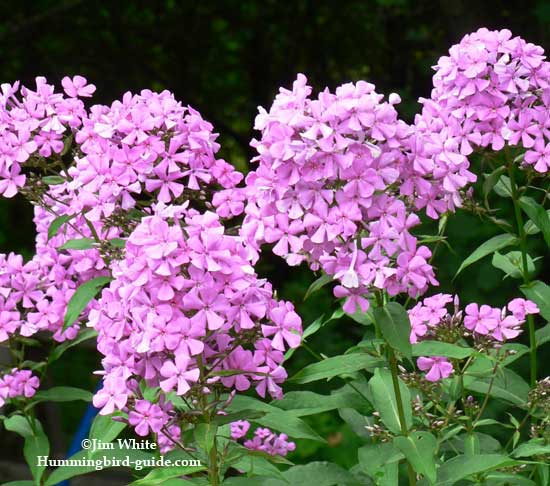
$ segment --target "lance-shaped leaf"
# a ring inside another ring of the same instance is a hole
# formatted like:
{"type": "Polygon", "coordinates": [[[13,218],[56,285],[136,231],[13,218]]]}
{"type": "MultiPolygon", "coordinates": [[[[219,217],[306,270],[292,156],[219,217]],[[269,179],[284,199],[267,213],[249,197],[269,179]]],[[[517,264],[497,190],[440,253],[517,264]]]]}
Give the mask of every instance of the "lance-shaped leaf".
{"type": "MultiPolygon", "coordinates": [[[[481,454],[473,456],[468,456],[462,455],[456,456],[446,462],[438,468],[436,486],[451,486],[455,484],[460,480],[476,474],[491,471],[499,468],[519,464],[503,455],[495,454],[481,454]]],[[[418,486],[424,486],[429,484],[429,480],[423,480],[418,483],[418,486]]]]}
{"type": "Polygon", "coordinates": [[[333,276],[327,274],[323,274],[312,283],[307,290],[304,296],[304,300],[309,299],[307,298],[316,292],[329,283],[333,281],[333,276]]]}
{"type": "MultiPolygon", "coordinates": [[[[523,279],[523,266],[522,253],[519,251],[512,251],[504,255],[503,255],[497,251],[493,254],[492,263],[493,266],[503,271],[508,276],[518,279],[523,279]]],[[[527,266],[527,270],[529,275],[533,274],[535,270],[535,265],[533,260],[530,255],[526,254],[527,266]]]]}
{"type": "Polygon", "coordinates": [[[483,243],[471,254],[464,260],[455,275],[455,277],[467,267],[487,256],[501,249],[512,245],[516,245],[519,241],[515,235],[506,233],[504,234],[498,235],[491,238],[483,243]]]}
{"type": "Polygon", "coordinates": [[[476,351],[472,348],[465,347],[455,344],[437,341],[423,341],[412,345],[412,350],[413,356],[439,356],[457,359],[463,359],[472,355],[476,351]]]}
{"type": "MultiPolygon", "coordinates": [[[[380,417],[389,430],[397,434],[401,433],[401,424],[399,414],[397,401],[393,386],[392,375],[388,369],[380,368],[375,370],[374,375],[369,382],[369,385],[376,410],[380,413],[380,417]]],[[[412,412],[410,392],[405,384],[399,379],[399,386],[405,419],[405,425],[408,430],[412,424],[412,412]]]]}
{"type": "Polygon", "coordinates": [[[436,479],[436,471],[435,454],[437,447],[437,440],[433,435],[427,432],[415,432],[406,437],[400,436],[395,438],[395,444],[401,451],[416,472],[428,478],[431,483],[434,483],[436,479]]]}
{"type": "Polygon", "coordinates": [[[550,321],[550,287],[542,281],[534,281],[527,285],[521,286],[520,289],[525,296],[530,300],[536,303],[540,310],[540,314],[548,321],[550,321]]]}
{"type": "Polygon", "coordinates": [[[410,341],[410,334],[411,330],[410,321],[406,310],[399,304],[395,302],[390,302],[384,306],[374,309],[374,314],[375,320],[385,340],[394,350],[398,351],[411,360],[412,354],[412,349],[410,341]]]}
{"type": "Polygon", "coordinates": [[[50,447],[48,439],[44,432],[42,425],[37,419],[31,418],[25,418],[20,415],[14,415],[4,421],[4,425],[7,430],[15,432],[22,436],[25,440],[24,444],[23,453],[26,461],[31,471],[35,484],[42,484],[41,479],[44,473],[46,466],[39,462],[37,458],[49,455],[50,447]]]}
{"type": "Polygon", "coordinates": [[[290,381],[300,384],[331,378],[339,375],[348,374],[361,370],[372,370],[377,367],[383,365],[383,360],[365,353],[349,353],[351,354],[337,356],[325,359],[319,362],[310,365],[304,368],[291,378],[290,381]]]}
{"type": "Polygon", "coordinates": [[[48,240],[49,240],[58,233],[58,232],[62,226],[74,217],[76,216],[72,215],[63,215],[54,219],[50,225],[48,229],[48,234],[47,232],[48,240]]]}
{"type": "Polygon", "coordinates": [[[87,402],[92,402],[93,394],[87,390],[71,387],[59,386],[61,387],[55,387],[45,390],[38,391],[33,397],[31,401],[33,405],[43,401],[62,402],[77,401],[79,400],[87,402]]]}
{"type": "Polygon", "coordinates": [[[73,239],[69,240],[57,249],[66,249],[85,250],[94,248],[95,242],[92,238],[81,238],[79,239],[73,239]]]}
{"type": "Polygon", "coordinates": [[[540,229],[547,244],[550,248],[550,218],[543,206],[538,203],[533,199],[526,196],[524,196],[519,199],[519,205],[528,216],[533,223],[540,229]]]}
{"type": "Polygon", "coordinates": [[[63,331],[73,324],[92,299],[99,293],[102,288],[112,280],[112,277],[102,276],[103,277],[98,277],[88,281],[79,286],[71,298],[68,304],[64,319],[63,331]]]}

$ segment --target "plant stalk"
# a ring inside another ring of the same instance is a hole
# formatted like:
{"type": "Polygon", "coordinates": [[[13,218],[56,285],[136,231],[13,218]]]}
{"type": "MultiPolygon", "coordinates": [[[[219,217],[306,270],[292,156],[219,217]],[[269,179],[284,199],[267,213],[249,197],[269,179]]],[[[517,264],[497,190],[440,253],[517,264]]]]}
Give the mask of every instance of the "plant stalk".
{"type": "Polygon", "coordinates": [[[214,440],[213,445],[209,453],[209,474],[208,472],[210,484],[213,486],[219,486],[219,473],[218,469],[217,446],[217,441],[215,437],[214,440]]]}
{"type": "MultiPolygon", "coordinates": [[[[518,234],[520,241],[520,246],[522,261],[522,275],[524,284],[528,285],[530,281],[527,256],[527,244],[522,213],[519,205],[518,190],[517,184],[515,178],[515,170],[513,161],[508,162],[508,171],[510,179],[512,201],[518,230],[518,234]]],[[[530,384],[532,388],[535,384],[537,379],[537,349],[534,319],[532,315],[527,315],[530,349],[530,384]]]]}
{"type": "MultiPolygon", "coordinates": [[[[388,355],[389,359],[393,385],[397,406],[401,432],[407,438],[408,433],[401,392],[399,384],[397,360],[394,352],[392,348],[388,345],[388,355]]],[[[410,486],[416,486],[416,479],[414,471],[410,463],[407,463],[408,477],[410,486]]]]}

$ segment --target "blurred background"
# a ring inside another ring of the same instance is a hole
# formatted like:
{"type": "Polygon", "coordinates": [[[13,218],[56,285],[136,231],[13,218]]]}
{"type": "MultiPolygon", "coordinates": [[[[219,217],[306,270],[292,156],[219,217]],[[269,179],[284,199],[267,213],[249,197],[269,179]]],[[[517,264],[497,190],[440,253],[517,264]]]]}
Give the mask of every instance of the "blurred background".
{"type": "MultiPolygon", "coordinates": [[[[305,73],[316,90],[363,79],[376,84],[378,93],[398,92],[404,101],[399,108],[404,119],[410,122],[418,108],[417,97],[430,95],[432,64],[465,34],[481,27],[504,28],[550,50],[550,2],[543,0],[487,1],[352,0],[282,1],[269,0],[177,1],[119,1],[5,0],[0,3],[0,82],[21,81],[32,86],[35,75],[43,75],[58,85],[64,75],[82,74],[98,87],[92,103],[109,104],[128,90],[135,92],[145,88],[173,91],[179,100],[198,109],[220,134],[221,156],[246,173],[253,153],[248,144],[254,135],[253,124],[258,105],[268,108],[280,86],[290,86],[298,72],[305,73]]],[[[435,262],[443,290],[459,293],[464,300],[500,305],[517,292],[515,282],[501,281],[501,273],[493,268],[487,258],[450,282],[462,259],[499,229],[460,211],[450,221],[448,232],[452,250],[441,245],[435,262]]],[[[306,326],[322,313],[329,315],[335,307],[326,288],[304,301],[304,293],[315,277],[307,268],[289,268],[276,258],[265,255],[259,271],[272,280],[280,295],[295,302],[306,326]]],[[[349,467],[355,460],[349,452],[357,439],[335,413],[309,418],[311,425],[329,440],[330,447],[302,441],[291,459],[297,462],[327,459],[349,467]]],[[[0,201],[0,251],[32,255],[34,234],[31,206],[20,197],[0,201]]],[[[95,389],[96,379],[90,372],[98,368],[98,356],[93,350],[77,349],[52,370],[51,383],[95,389]]],[[[86,405],[73,403],[43,410],[45,425],[52,437],[54,454],[62,457],[86,405]]],[[[340,353],[361,339],[366,328],[348,319],[342,319],[324,328],[311,342],[312,347],[328,356],[340,353]]],[[[13,436],[0,440],[0,458],[22,460],[20,445],[13,436]]],[[[313,360],[302,349],[291,359],[289,375],[313,360]]],[[[330,383],[310,388],[324,394],[343,383],[330,383]]],[[[537,262],[541,271],[548,267],[548,259],[537,262]]],[[[421,232],[434,231],[428,222],[421,232]]]]}

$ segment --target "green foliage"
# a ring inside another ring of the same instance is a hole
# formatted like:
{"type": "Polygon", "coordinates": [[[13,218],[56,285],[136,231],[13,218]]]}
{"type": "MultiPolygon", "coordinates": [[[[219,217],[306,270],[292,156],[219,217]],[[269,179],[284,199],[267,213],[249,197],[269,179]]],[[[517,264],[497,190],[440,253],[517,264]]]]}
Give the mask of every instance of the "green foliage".
{"type": "Polygon", "coordinates": [[[458,359],[463,359],[472,355],[475,351],[471,348],[462,346],[455,344],[438,341],[429,341],[423,341],[412,345],[412,352],[413,356],[440,356],[458,359]]]}
{"type": "Polygon", "coordinates": [[[377,307],[374,311],[375,320],[386,342],[395,350],[401,353],[406,357],[410,359],[412,356],[412,350],[410,340],[410,324],[408,315],[405,309],[399,304],[395,302],[391,302],[382,307],[377,307]]]}
{"type": "Polygon", "coordinates": [[[80,285],[76,290],[69,301],[64,319],[64,323],[63,328],[64,330],[71,326],[77,320],[81,313],[92,299],[98,294],[103,287],[109,283],[112,279],[111,277],[97,277],[80,285]]]}
{"type": "Polygon", "coordinates": [[[382,360],[365,353],[351,353],[346,355],[331,357],[310,365],[305,368],[292,377],[290,381],[299,384],[309,383],[315,381],[332,378],[336,376],[351,374],[360,370],[372,370],[383,364],[382,360]]]}
{"type": "Polygon", "coordinates": [[[550,247],[550,218],[543,206],[537,203],[533,198],[525,196],[519,199],[519,204],[536,227],[541,231],[548,246],[550,247]]]}
{"type": "MultiPolygon", "coordinates": [[[[400,433],[401,429],[397,398],[394,389],[392,381],[392,376],[389,370],[382,368],[377,368],[369,382],[369,387],[372,395],[375,408],[379,413],[382,421],[390,431],[396,434],[400,433]]],[[[406,385],[399,379],[399,385],[406,424],[406,428],[410,429],[412,422],[412,412],[410,392],[406,385]]]]}
{"type": "Polygon", "coordinates": [[[485,257],[492,254],[497,251],[509,246],[517,245],[519,241],[516,236],[507,233],[495,236],[486,241],[482,244],[470,255],[463,261],[456,273],[455,277],[463,271],[464,269],[485,257]]]}
{"type": "Polygon", "coordinates": [[[427,478],[431,483],[435,483],[436,477],[436,468],[435,455],[437,448],[437,440],[433,435],[427,432],[415,432],[406,437],[400,436],[395,438],[395,444],[405,456],[416,472],[427,478]]]}
{"type": "Polygon", "coordinates": [[[46,465],[38,465],[38,456],[49,456],[50,447],[48,438],[45,434],[41,424],[37,419],[29,416],[24,417],[19,415],[14,415],[4,420],[4,427],[10,431],[15,432],[24,438],[24,443],[23,454],[33,476],[35,485],[40,485],[42,477],[46,469],[46,465]]]}

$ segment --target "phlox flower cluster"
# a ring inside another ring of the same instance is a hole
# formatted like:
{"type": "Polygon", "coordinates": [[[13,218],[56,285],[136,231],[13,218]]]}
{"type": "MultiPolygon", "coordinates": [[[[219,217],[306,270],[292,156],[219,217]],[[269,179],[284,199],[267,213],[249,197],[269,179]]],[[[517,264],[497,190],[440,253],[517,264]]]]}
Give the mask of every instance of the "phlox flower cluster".
{"type": "MultiPolygon", "coordinates": [[[[444,337],[456,341],[472,335],[475,339],[488,340],[496,344],[515,338],[522,332],[521,327],[529,314],[538,314],[539,310],[536,304],[523,298],[515,298],[502,308],[497,308],[470,302],[462,311],[459,307],[459,297],[448,294],[436,294],[421,301],[408,311],[411,327],[410,340],[413,344],[423,340],[436,340],[444,337]],[[449,313],[446,306],[454,302],[454,314],[449,313]]],[[[417,358],[417,364],[420,370],[427,371],[426,379],[430,381],[437,381],[451,375],[453,371],[453,365],[447,358],[439,356],[417,358]]]]}
{"type": "Polygon", "coordinates": [[[274,300],[271,284],[258,278],[253,268],[257,254],[237,236],[227,235],[217,215],[211,212],[200,213],[181,206],[165,206],[160,204],[153,215],[144,218],[128,238],[124,260],[116,261],[112,270],[113,280],[89,315],[90,324],[99,332],[98,349],[103,354],[104,386],[95,396],[94,403],[105,414],[125,409],[136,395],[136,382],[143,379],[149,387],[159,387],[166,394],[173,392],[179,396],[190,397],[208,394],[214,390],[244,391],[253,386],[262,398],[268,393],[276,399],[283,395],[279,384],[287,378],[282,363],[285,350],[299,346],[301,338],[301,320],[290,303],[274,300]]]}
{"type": "Polygon", "coordinates": [[[0,377],[0,408],[10,399],[17,398],[31,398],[39,387],[39,378],[33,375],[30,370],[14,368],[11,372],[7,373],[0,377]]]}
{"type": "Polygon", "coordinates": [[[168,91],[157,93],[144,89],[140,94],[125,93],[121,101],[116,101],[110,106],[94,105],[75,136],[75,140],[83,154],[68,171],[70,178],[68,188],[78,194],[77,203],[72,204],[73,211],[86,211],[88,220],[95,221],[111,216],[117,209],[126,210],[143,206],[143,202],[181,203],[190,198],[200,198],[204,204],[211,201],[211,194],[205,194],[205,186],[214,183],[225,189],[232,188],[241,181],[242,175],[226,162],[214,156],[219,147],[211,124],[202,118],[198,112],[190,107],[185,107],[168,91]]]}
{"type": "MultiPolygon", "coordinates": [[[[159,94],[145,90],[139,95],[125,94],[123,100],[114,102],[111,107],[95,105],[88,113],[79,97],[91,96],[96,89],[80,76],[62,78],[62,84],[67,96],[55,93],[55,88],[42,77],[36,79],[36,91],[18,85],[2,85],[0,104],[2,162],[8,172],[12,171],[17,177],[11,179],[0,170],[0,189],[4,187],[3,196],[11,197],[24,186],[25,193],[35,205],[36,255],[20,278],[25,278],[29,293],[39,284],[41,292],[36,289],[33,306],[25,305],[32,317],[21,316],[24,336],[45,329],[53,332],[57,341],[75,337],[79,323],[61,332],[67,302],[80,284],[95,277],[108,274],[108,261],[114,256],[107,244],[88,249],[58,250],[68,240],[87,238],[107,241],[128,235],[133,227],[127,211],[136,207],[143,210],[156,201],[171,202],[180,197],[189,198],[191,193],[204,204],[209,204],[208,183],[214,183],[223,188],[232,187],[243,178],[232,166],[214,156],[219,147],[211,126],[193,108],[184,108],[167,90],[159,94]],[[47,233],[51,223],[60,216],[71,217],[53,237],[47,233]],[[58,170],[62,178],[49,186],[41,180],[41,175],[50,174],[50,169],[58,170]]],[[[4,325],[15,329],[18,321],[4,325]]]]}
{"type": "Polygon", "coordinates": [[[62,82],[66,95],[56,93],[53,85],[48,84],[44,77],[36,77],[36,88],[32,90],[26,87],[19,87],[19,83],[1,85],[0,102],[0,194],[6,197],[13,197],[25,185],[26,175],[22,173],[23,165],[37,166],[48,157],[58,158],[63,151],[65,138],[75,133],[87,116],[84,104],[79,98],[90,96],[95,90],[94,85],[88,85],[85,79],[80,76],[72,78],[65,77],[62,82]]]}
{"type": "MultiPolygon", "coordinates": [[[[258,427],[254,432],[253,438],[244,441],[243,445],[247,448],[253,450],[261,451],[273,456],[277,455],[284,456],[295,450],[295,443],[288,440],[288,436],[283,433],[278,435],[268,428],[262,428],[258,427]]],[[[231,435],[232,439],[236,440],[244,439],[250,428],[250,423],[247,421],[239,421],[230,423],[231,435]]]]}
{"type": "Polygon", "coordinates": [[[21,255],[11,253],[7,255],[0,254],[0,343],[7,342],[10,337],[17,336],[29,337],[40,331],[47,331],[52,333],[55,340],[62,341],[68,338],[74,338],[79,328],[72,327],[63,332],[61,330],[66,306],[77,285],[69,279],[65,270],[59,266],[51,265],[42,255],[37,255],[25,263],[21,255]]]}
{"type": "Polygon", "coordinates": [[[429,260],[431,253],[427,247],[418,245],[409,230],[420,222],[418,216],[410,212],[410,203],[415,197],[405,179],[403,170],[411,164],[409,150],[412,133],[411,128],[398,118],[394,105],[399,102],[399,96],[391,94],[388,101],[374,91],[374,86],[363,81],[338,87],[334,94],[325,89],[316,99],[310,98],[312,90],[303,75],[299,75],[291,90],[281,89],[268,113],[261,108],[254,127],[261,131],[261,138],[252,142],[259,155],[254,159],[260,166],[246,177],[247,204],[241,233],[251,244],[274,243],[273,252],[282,257],[292,266],[307,261],[313,270],[321,269],[337,281],[335,296],[347,298],[343,309],[351,313],[369,308],[365,297],[370,287],[387,290],[392,296],[403,291],[415,297],[436,282],[429,260]]]}
{"type": "MultiPolygon", "coordinates": [[[[547,173],[550,167],[550,63],[545,60],[544,49],[513,36],[509,30],[492,31],[482,28],[466,36],[449,50],[449,55],[441,57],[435,67],[436,72],[433,78],[434,88],[429,99],[420,99],[423,106],[422,113],[417,116],[415,126],[420,142],[427,150],[418,163],[429,171],[440,170],[441,163],[464,166],[466,157],[478,148],[489,148],[499,150],[506,146],[525,148],[523,164],[533,166],[539,173],[547,173]]],[[[470,174],[460,174],[457,178],[445,180],[446,185],[463,186],[470,174]]]]}

